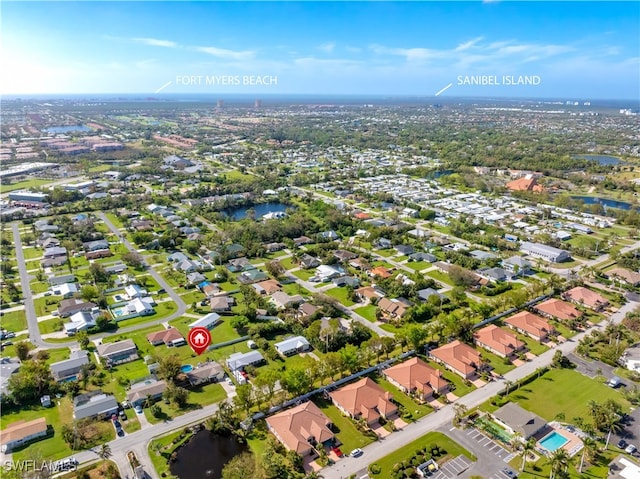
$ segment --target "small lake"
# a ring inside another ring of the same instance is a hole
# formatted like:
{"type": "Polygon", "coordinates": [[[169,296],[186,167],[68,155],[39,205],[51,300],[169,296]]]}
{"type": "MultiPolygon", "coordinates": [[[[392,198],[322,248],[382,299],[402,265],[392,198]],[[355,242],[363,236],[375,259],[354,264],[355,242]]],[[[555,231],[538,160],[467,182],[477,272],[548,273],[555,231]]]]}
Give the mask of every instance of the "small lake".
{"type": "Polygon", "coordinates": [[[250,206],[241,206],[224,210],[223,213],[234,220],[240,220],[245,218],[248,210],[252,208],[255,212],[255,218],[258,219],[269,213],[280,212],[284,212],[292,206],[278,202],[271,202],[269,203],[262,203],[250,206]]]}
{"type": "Polygon", "coordinates": [[[605,155],[592,155],[587,154],[583,155],[576,155],[572,158],[583,159],[593,161],[597,161],[601,165],[617,165],[622,163],[621,159],[617,157],[605,155]]]}
{"type": "Polygon", "coordinates": [[[84,132],[88,132],[93,130],[85,125],[73,125],[71,126],[57,126],[49,127],[44,129],[45,132],[55,134],[64,133],[77,132],[77,131],[84,132]]]}
{"type": "Polygon", "coordinates": [[[224,465],[237,455],[249,450],[247,445],[239,443],[234,436],[226,437],[212,434],[209,430],[203,429],[195,434],[191,440],[177,451],[177,458],[170,466],[170,472],[181,479],[219,479],[224,465]]]}
{"type": "Polygon", "coordinates": [[[585,196],[572,196],[571,198],[581,201],[588,205],[598,204],[602,204],[605,208],[616,208],[626,210],[630,210],[632,206],[630,203],[609,199],[593,197],[585,196]]]}

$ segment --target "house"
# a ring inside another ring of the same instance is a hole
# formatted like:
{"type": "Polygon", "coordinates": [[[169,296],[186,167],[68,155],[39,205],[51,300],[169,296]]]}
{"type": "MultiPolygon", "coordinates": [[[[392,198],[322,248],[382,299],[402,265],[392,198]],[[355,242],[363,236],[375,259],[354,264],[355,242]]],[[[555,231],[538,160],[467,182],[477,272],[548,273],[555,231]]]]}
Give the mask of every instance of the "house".
{"type": "Polygon", "coordinates": [[[221,291],[217,283],[209,283],[207,282],[206,284],[200,283],[198,286],[204,295],[210,298],[214,296],[220,292],[221,291]]]}
{"type": "Polygon", "coordinates": [[[383,373],[387,380],[403,391],[410,394],[415,394],[421,401],[427,401],[433,398],[434,393],[440,395],[445,394],[449,392],[449,385],[442,375],[441,371],[434,368],[419,358],[415,357],[384,370],[383,373]]]}
{"type": "Polygon", "coordinates": [[[517,339],[515,335],[498,327],[498,326],[491,324],[475,332],[473,336],[476,344],[503,358],[511,356],[521,351],[524,347],[525,343],[517,339]]]}
{"type": "Polygon", "coordinates": [[[147,335],[147,339],[151,345],[156,346],[164,343],[168,347],[180,346],[186,344],[185,340],[181,333],[175,328],[171,327],[163,330],[151,333],[147,335]]]}
{"type": "Polygon", "coordinates": [[[595,311],[600,311],[607,307],[609,304],[608,300],[603,296],[585,287],[576,287],[565,292],[562,296],[563,299],[572,302],[576,304],[585,306],[595,311]]]}
{"type": "Polygon", "coordinates": [[[287,450],[293,451],[301,456],[315,455],[314,447],[330,446],[334,442],[335,436],[330,428],[331,422],[323,412],[313,402],[309,401],[295,407],[266,418],[267,427],[272,434],[282,443],[287,450]]]}
{"type": "Polygon", "coordinates": [[[413,261],[422,261],[432,263],[436,261],[437,261],[437,257],[434,255],[429,253],[421,252],[416,252],[414,253],[409,255],[409,259],[413,261]]]}
{"type": "Polygon", "coordinates": [[[86,312],[94,310],[98,306],[92,302],[86,302],[82,300],[74,298],[61,300],[58,307],[58,312],[60,317],[64,318],[72,315],[78,312],[86,312]]]}
{"type": "Polygon", "coordinates": [[[186,373],[188,379],[191,386],[196,386],[213,382],[218,382],[222,380],[225,374],[222,365],[212,361],[206,363],[191,370],[190,372],[186,373]]]}
{"type": "Polygon", "coordinates": [[[11,376],[19,371],[21,364],[20,360],[16,357],[17,358],[5,357],[0,357],[0,398],[1,398],[9,393],[9,379],[11,376]]]}
{"type": "Polygon", "coordinates": [[[99,390],[77,396],[73,399],[74,406],[73,417],[76,420],[88,418],[107,419],[118,412],[119,405],[114,396],[110,394],[105,394],[100,390],[99,390]]]}
{"type": "Polygon", "coordinates": [[[271,243],[265,244],[263,245],[267,253],[273,253],[282,250],[286,248],[286,246],[284,243],[280,243],[274,242],[275,243],[271,243]]]}
{"type": "Polygon", "coordinates": [[[87,260],[91,260],[109,257],[113,256],[113,253],[108,249],[102,249],[104,250],[99,250],[88,252],[85,253],[85,257],[87,260]]]}
{"type": "Polygon", "coordinates": [[[125,286],[125,294],[129,299],[142,298],[148,295],[148,291],[136,284],[130,284],[125,286]]]}
{"type": "Polygon", "coordinates": [[[351,384],[349,384],[329,393],[329,395],[334,405],[346,415],[350,416],[355,420],[364,419],[368,425],[372,425],[378,422],[381,417],[388,418],[397,413],[397,406],[391,401],[392,396],[369,377],[365,377],[351,384]]]}
{"type": "Polygon", "coordinates": [[[101,239],[102,240],[98,240],[85,243],[83,245],[85,252],[88,252],[102,250],[108,250],[109,248],[109,243],[107,240],[101,239]]]}
{"type": "Polygon", "coordinates": [[[79,291],[76,283],[63,283],[51,287],[50,290],[52,294],[57,296],[61,296],[65,299],[70,298],[79,291]]]}
{"type": "Polygon", "coordinates": [[[507,432],[511,434],[519,433],[522,440],[526,440],[540,432],[547,426],[547,422],[539,416],[524,409],[515,403],[509,402],[491,414],[494,420],[500,425],[505,428],[507,432]]]}
{"type": "Polygon", "coordinates": [[[298,247],[309,244],[312,244],[314,241],[310,238],[306,236],[300,236],[300,237],[293,239],[293,242],[296,247],[298,247]]]}
{"type": "Polygon", "coordinates": [[[68,336],[72,336],[81,331],[87,331],[96,326],[96,318],[98,317],[98,313],[94,311],[90,312],[86,311],[82,311],[71,315],[69,322],[63,324],[64,331],[68,336]]]}
{"type": "Polygon", "coordinates": [[[228,296],[217,296],[209,299],[209,303],[210,305],[211,311],[216,312],[221,312],[230,311],[232,306],[235,304],[235,298],[228,296]]]}
{"type": "Polygon", "coordinates": [[[322,239],[323,240],[334,241],[339,239],[339,236],[335,231],[331,230],[327,230],[329,231],[325,231],[318,234],[318,237],[322,239]]]}
{"type": "Polygon", "coordinates": [[[56,286],[67,283],[75,283],[76,279],[75,275],[73,274],[68,274],[66,275],[56,276],[48,278],[47,281],[48,282],[50,286],[56,286]]]}
{"type": "Polygon", "coordinates": [[[491,259],[496,258],[496,255],[492,253],[486,251],[480,250],[474,250],[469,252],[469,255],[474,258],[480,261],[486,261],[491,259]]]}
{"type": "Polygon", "coordinates": [[[476,373],[482,366],[481,356],[480,353],[470,346],[457,340],[450,343],[430,351],[429,356],[435,361],[442,364],[449,369],[459,375],[464,379],[470,379],[474,377],[476,373]]]}
{"type": "Polygon", "coordinates": [[[187,260],[189,260],[188,256],[183,253],[179,251],[171,254],[167,257],[168,262],[177,263],[187,260]]]}
{"type": "Polygon", "coordinates": [[[253,284],[253,286],[259,294],[265,294],[270,295],[278,291],[282,291],[282,286],[277,280],[273,279],[262,281],[258,283],[253,284]]]}
{"type": "Polygon", "coordinates": [[[301,304],[298,308],[298,312],[295,316],[299,319],[303,319],[308,318],[312,316],[322,308],[306,302],[301,304]]]}
{"type": "Polygon", "coordinates": [[[250,284],[266,280],[269,278],[266,273],[258,269],[251,269],[247,271],[243,271],[237,278],[242,284],[250,284]]]}
{"type": "Polygon", "coordinates": [[[580,319],[583,315],[583,313],[568,303],[558,299],[552,298],[533,307],[537,312],[543,316],[559,320],[563,320],[567,321],[580,319]]]}
{"type": "MultiPolygon", "coordinates": [[[[151,297],[146,296],[142,297],[137,297],[127,303],[125,307],[127,312],[127,316],[131,315],[142,316],[153,314],[155,311],[153,305],[155,305],[155,301],[151,297]]],[[[114,319],[122,319],[118,317],[114,319]]]]}
{"type": "Polygon", "coordinates": [[[118,341],[111,343],[103,343],[97,346],[98,355],[105,360],[108,365],[112,365],[119,364],[136,360],[139,358],[136,345],[132,339],[125,339],[127,340],[118,341]]]}
{"type": "Polygon", "coordinates": [[[554,328],[543,318],[528,311],[522,311],[504,320],[504,321],[507,326],[538,341],[543,341],[547,339],[549,335],[554,333],[554,328]]]}
{"type": "Polygon", "coordinates": [[[46,258],[56,258],[61,257],[66,258],[67,256],[67,251],[65,247],[50,247],[52,248],[45,249],[43,253],[43,257],[46,258]]]}
{"type": "Polygon", "coordinates": [[[386,318],[398,319],[402,318],[404,315],[412,305],[409,301],[403,298],[397,298],[391,299],[384,297],[379,300],[377,304],[378,308],[383,314],[386,318]]]}
{"type": "Polygon", "coordinates": [[[531,273],[531,263],[522,257],[520,256],[513,256],[502,261],[502,267],[507,271],[517,276],[523,276],[531,273]]]}
{"type": "Polygon", "coordinates": [[[238,244],[233,244],[227,245],[226,244],[225,249],[227,256],[233,258],[237,258],[243,255],[245,250],[243,246],[238,244]]]}
{"type": "Polygon", "coordinates": [[[65,256],[58,256],[60,257],[48,258],[42,259],[40,263],[41,268],[45,269],[63,265],[68,262],[68,258],[65,256]]]}
{"type": "Polygon", "coordinates": [[[261,353],[258,351],[252,351],[245,353],[235,353],[230,355],[226,362],[229,369],[232,371],[244,370],[245,367],[251,365],[258,365],[264,362],[265,360],[261,353]]]}
{"type": "Polygon", "coordinates": [[[296,337],[291,337],[279,342],[274,344],[274,348],[281,356],[285,357],[294,355],[300,352],[308,351],[311,347],[307,339],[302,336],[294,336],[296,337]]]}
{"type": "Polygon", "coordinates": [[[383,266],[379,266],[372,269],[368,272],[368,275],[372,277],[378,277],[384,279],[391,278],[392,274],[391,270],[388,269],[383,266]]]}
{"type": "Polygon", "coordinates": [[[154,402],[162,398],[162,396],[167,387],[166,381],[153,379],[148,379],[146,380],[132,384],[126,396],[128,401],[133,407],[138,406],[142,407],[147,400],[148,399],[154,402]]]}
{"type": "Polygon", "coordinates": [[[316,268],[315,275],[317,277],[323,282],[327,282],[334,278],[341,276],[345,274],[345,270],[339,266],[329,265],[321,265],[316,268]]]}
{"type": "Polygon", "coordinates": [[[21,446],[29,443],[33,441],[46,436],[48,432],[48,428],[44,416],[30,421],[22,420],[10,423],[7,427],[0,432],[0,451],[3,453],[8,453],[21,446]]]}
{"type": "Polygon", "coordinates": [[[339,261],[343,262],[347,262],[358,257],[358,255],[352,252],[346,250],[342,250],[338,249],[333,252],[333,254],[339,261]]]}
{"type": "Polygon", "coordinates": [[[614,280],[618,280],[633,286],[637,286],[640,285],[640,273],[629,270],[624,268],[617,267],[605,272],[605,274],[609,279],[614,280]]]}
{"type": "Polygon", "coordinates": [[[72,351],[68,359],[60,361],[50,364],[50,369],[53,377],[56,382],[61,382],[72,379],[75,379],[85,365],[90,363],[87,351],[83,350],[72,351]]]}
{"type": "Polygon", "coordinates": [[[306,269],[316,268],[317,267],[321,265],[321,263],[319,259],[305,253],[301,256],[300,261],[299,263],[301,268],[306,269]]]}
{"type": "Polygon", "coordinates": [[[353,276],[346,275],[331,279],[331,282],[335,285],[339,287],[348,286],[355,288],[359,287],[360,283],[359,279],[353,276]]]}
{"type": "Polygon", "coordinates": [[[395,245],[394,248],[397,252],[399,254],[406,256],[408,256],[416,252],[413,246],[409,245],[399,244],[401,245],[395,245]]]}
{"type": "Polygon", "coordinates": [[[568,260],[572,257],[568,251],[539,243],[523,242],[520,246],[520,251],[531,256],[537,257],[549,262],[555,262],[557,263],[568,260]]]}
{"type": "Polygon", "coordinates": [[[505,187],[511,191],[527,191],[539,193],[544,191],[544,187],[538,184],[535,176],[531,175],[525,175],[525,176],[512,181],[507,183],[505,187]]]}
{"type": "Polygon", "coordinates": [[[236,258],[231,260],[225,265],[228,270],[232,272],[239,272],[251,270],[257,268],[253,264],[252,265],[246,257],[242,257],[240,258],[236,258]]]}
{"type": "Polygon", "coordinates": [[[199,284],[207,280],[206,279],[206,278],[202,273],[198,272],[192,272],[187,274],[187,281],[192,285],[199,284]]]}
{"type": "Polygon", "coordinates": [[[507,280],[507,274],[505,270],[501,268],[497,267],[487,268],[477,270],[476,273],[480,276],[487,279],[492,282],[502,282],[507,280]]]}
{"type": "Polygon", "coordinates": [[[285,309],[301,303],[305,300],[299,295],[291,296],[285,292],[279,291],[272,295],[269,301],[272,304],[278,309],[285,309]]]}
{"type": "Polygon", "coordinates": [[[355,269],[360,270],[367,270],[371,267],[370,266],[366,260],[362,258],[357,258],[350,260],[348,264],[355,269]]]}
{"type": "Polygon", "coordinates": [[[417,296],[424,301],[428,301],[432,296],[438,297],[441,302],[447,300],[447,297],[443,294],[432,288],[427,288],[416,291],[417,296]]]}
{"type": "Polygon", "coordinates": [[[374,246],[378,248],[379,249],[387,249],[392,247],[392,243],[389,239],[381,237],[382,238],[378,238],[374,243],[374,246]]]}
{"type": "Polygon", "coordinates": [[[640,372],[640,344],[636,344],[626,349],[618,362],[631,371],[640,372]]]}
{"type": "Polygon", "coordinates": [[[377,286],[365,286],[367,287],[362,287],[355,290],[356,295],[361,301],[370,300],[378,300],[381,298],[385,297],[385,292],[377,286]]]}
{"type": "Polygon", "coordinates": [[[215,326],[221,321],[220,315],[214,312],[212,312],[189,324],[189,328],[202,327],[207,328],[205,329],[211,330],[215,326]]]}

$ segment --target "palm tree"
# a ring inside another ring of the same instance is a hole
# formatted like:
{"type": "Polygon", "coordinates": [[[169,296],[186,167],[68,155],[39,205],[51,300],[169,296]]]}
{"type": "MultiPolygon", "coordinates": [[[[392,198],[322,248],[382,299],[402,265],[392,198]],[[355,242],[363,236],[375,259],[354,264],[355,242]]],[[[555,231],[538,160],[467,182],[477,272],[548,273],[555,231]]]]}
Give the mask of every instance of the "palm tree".
{"type": "Polygon", "coordinates": [[[562,448],[558,448],[549,458],[547,463],[551,465],[550,479],[553,479],[558,471],[565,469],[568,465],[569,460],[569,456],[566,450],[562,448]]]}
{"type": "Polygon", "coordinates": [[[584,464],[585,459],[590,462],[597,456],[597,442],[592,438],[586,435],[582,440],[584,446],[578,471],[580,473],[582,473],[582,469],[584,464]]]}
{"type": "Polygon", "coordinates": [[[99,451],[98,449],[97,454],[102,460],[106,460],[108,459],[112,456],[112,452],[110,446],[106,443],[101,445],[99,451]]]}
{"type": "Polygon", "coordinates": [[[535,449],[535,439],[531,438],[527,439],[529,440],[523,442],[521,446],[521,452],[522,458],[521,471],[524,471],[526,463],[527,458],[530,452],[534,451],[535,449]]]}
{"type": "Polygon", "coordinates": [[[503,395],[507,396],[509,394],[511,386],[513,386],[514,383],[513,382],[509,380],[505,380],[504,385],[505,383],[505,394],[503,395]]]}
{"type": "Polygon", "coordinates": [[[606,424],[609,428],[605,445],[605,450],[607,450],[610,439],[612,432],[620,432],[623,428],[620,422],[620,416],[614,411],[608,411],[606,418],[606,424]]]}

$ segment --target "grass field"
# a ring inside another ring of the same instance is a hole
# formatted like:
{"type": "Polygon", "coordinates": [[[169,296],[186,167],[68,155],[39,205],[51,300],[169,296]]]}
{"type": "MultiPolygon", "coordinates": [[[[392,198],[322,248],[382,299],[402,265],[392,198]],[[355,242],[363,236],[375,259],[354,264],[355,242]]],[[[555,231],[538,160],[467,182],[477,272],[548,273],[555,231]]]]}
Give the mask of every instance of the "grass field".
{"type": "Polygon", "coordinates": [[[455,286],[454,284],[446,274],[436,270],[432,270],[425,273],[428,276],[440,282],[450,286],[455,286]]]}
{"type": "Polygon", "coordinates": [[[397,402],[403,406],[406,412],[412,413],[412,420],[417,420],[434,411],[432,410],[434,409],[427,405],[417,403],[412,398],[405,394],[382,377],[375,377],[374,379],[384,390],[389,392],[392,394],[393,400],[397,402]]]}
{"type": "Polygon", "coordinates": [[[0,321],[0,325],[7,330],[15,332],[26,330],[27,328],[26,316],[24,310],[19,310],[17,311],[4,312],[2,316],[0,321]]]}
{"type": "Polygon", "coordinates": [[[144,414],[151,424],[155,424],[178,416],[192,410],[200,409],[204,406],[218,402],[226,398],[226,393],[222,386],[214,383],[203,386],[189,391],[188,403],[183,409],[178,409],[171,404],[167,404],[163,401],[158,401],[156,404],[161,408],[162,414],[159,418],[154,417],[150,412],[150,408],[144,408],[144,414]]]}
{"type": "Polygon", "coordinates": [[[344,287],[335,287],[324,291],[324,293],[336,299],[341,303],[346,306],[351,306],[356,304],[348,298],[348,290],[344,287]]]}
{"type": "Polygon", "coordinates": [[[32,179],[30,180],[23,181],[7,185],[2,185],[0,188],[0,193],[6,193],[22,189],[27,189],[47,184],[52,182],[52,180],[44,179],[32,179]]]}
{"type": "Polygon", "coordinates": [[[336,436],[342,444],[341,449],[347,455],[352,449],[364,447],[374,441],[360,432],[359,432],[351,420],[343,415],[334,405],[322,398],[317,398],[313,401],[331,421],[334,426],[334,431],[337,431],[336,436]]]}
{"type": "Polygon", "coordinates": [[[437,459],[440,464],[460,455],[464,455],[470,459],[475,460],[475,456],[454,441],[443,434],[438,432],[429,432],[429,433],[375,462],[380,466],[381,470],[380,474],[373,477],[387,478],[392,476],[393,470],[393,466],[397,463],[411,460],[416,451],[429,446],[434,443],[446,451],[446,455],[437,459]]]}
{"type": "Polygon", "coordinates": [[[26,260],[29,260],[42,257],[43,253],[42,251],[33,247],[24,247],[23,249],[23,253],[26,260]]]}
{"type": "MultiPolygon", "coordinates": [[[[621,403],[626,410],[630,406],[619,391],[608,387],[604,384],[589,378],[573,370],[567,369],[552,369],[534,381],[512,392],[507,396],[510,400],[550,421],[554,419],[558,414],[563,413],[569,422],[573,417],[583,417],[586,422],[590,422],[587,404],[591,399],[601,403],[609,398],[621,403]]],[[[497,408],[487,403],[481,408],[491,411],[497,408]]]]}
{"type": "Polygon", "coordinates": [[[353,311],[366,319],[371,322],[376,322],[376,314],[377,306],[369,304],[369,305],[353,309],[355,310],[353,311]]]}

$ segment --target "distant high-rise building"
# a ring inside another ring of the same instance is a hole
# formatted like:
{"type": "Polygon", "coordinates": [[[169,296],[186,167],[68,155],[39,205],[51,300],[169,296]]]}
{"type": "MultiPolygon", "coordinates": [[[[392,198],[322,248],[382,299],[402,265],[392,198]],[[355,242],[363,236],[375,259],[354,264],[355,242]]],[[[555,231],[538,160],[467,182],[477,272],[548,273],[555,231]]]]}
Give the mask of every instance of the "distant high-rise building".
{"type": "Polygon", "coordinates": [[[222,109],[224,106],[224,100],[220,99],[218,100],[217,101],[217,107],[218,109],[222,109]]]}
{"type": "Polygon", "coordinates": [[[256,99],[254,102],[254,108],[260,108],[262,105],[262,100],[260,99],[256,99]]]}

